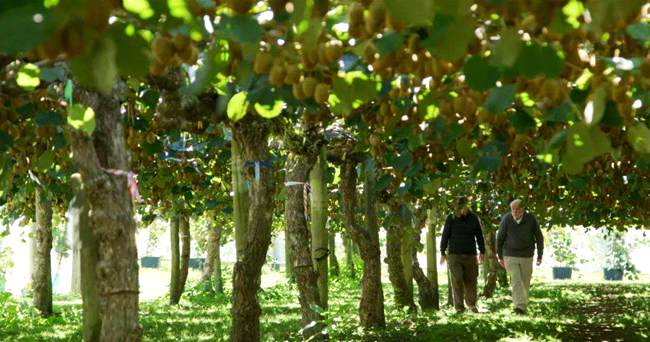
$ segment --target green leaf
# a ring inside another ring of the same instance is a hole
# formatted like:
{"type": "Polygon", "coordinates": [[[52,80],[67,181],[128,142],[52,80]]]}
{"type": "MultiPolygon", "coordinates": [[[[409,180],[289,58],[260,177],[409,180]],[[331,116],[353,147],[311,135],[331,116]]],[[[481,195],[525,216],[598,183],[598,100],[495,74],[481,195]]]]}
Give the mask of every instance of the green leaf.
{"type": "Polygon", "coordinates": [[[587,6],[592,20],[590,24],[588,24],[588,29],[599,35],[611,28],[610,26],[620,20],[625,20],[634,14],[639,13],[640,9],[646,2],[646,0],[599,0],[597,1],[588,1],[587,6]]]}
{"type": "Polygon", "coordinates": [[[125,77],[133,77],[139,79],[145,77],[148,73],[150,61],[150,49],[149,44],[141,35],[137,34],[132,26],[122,25],[112,25],[111,29],[109,33],[116,46],[116,51],[115,60],[120,76],[125,77]]]}
{"type": "Polygon", "coordinates": [[[415,26],[428,24],[433,18],[433,0],[385,0],[386,7],[393,20],[406,24],[408,26],[415,26]]]}
{"type": "Polygon", "coordinates": [[[304,19],[298,26],[297,34],[300,42],[301,42],[305,49],[309,50],[313,49],[317,46],[318,40],[321,35],[322,28],[322,24],[320,20],[311,18],[313,19],[304,19]]]}
{"type": "Polygon", "coordinates": [[[171,16],[182,19],[186,22],[191,22],[194,18],[188,7],[188,2],[185,0],[167,0],[167,2],[171,16]]]}
{"type": "Polygon", "coordinates": [[[247,114],[249,103],[247,98],[248,94],[245,90],[236,94],[232,97],[228,103],[227,108],[227,114],[229,119],[236,122],[243,118],[247,114]]]}
{"type": "Polygon", "coordinates": [[[42,2],[34,1],[3,0],[2,8],[0,11],[0,38],[0,51],[11,55],[28,51],[36,47],[40,43],[46,39],[46,34],[47,24],[50,16],[43,6],[42,2]]]}
{"type": "Polygon", "coordinates": [[[73,93],[74,85],[72,81],[73,80],[68,79],[64,90],[64,97],[70,106],[71,105],[73,104],[73,93]]]}
{"type": "Polygon", "coordinates": [[[13,143],[14,139],[9,134],[2,130],[0,130],[0,153],[3,153],[13,146],[13,143]]]}
{"type": "Polygon", "coordinates": [[[462,138],[456,141],[456,149],[461,157],[463,157],[466,161],[470,162],[476,159],[478,155],[476,148],[472,146],[472,142],[466,138],[462,138]]]}
{"type": "Polygon", "coordinates": [[[637,152],[644,154],[650,154],[650,130],[645,124],[641,123],[637,123],[637,124],[628,128],[627,137],[628,141],[637,152]]]}
{"type": "Polygon", "coordinates": [[[521,110],[517,110],[517,111],[509,116],[508,120],[518,133],[525,133],[530,130],[536,128],[536,123],[534,119],[525,111],[521,110]]]}
{"type": "Polygon", "coordinates": [[[95,114],[94,110],[90,107],[85,107],[78,104],[74,104],[68,108],[68,114],[67,121],[69,125],[78,130],[82,131],[88,135],[90,135],[94,132],[96,124],[95,119],[95,114]]]}
{"type": "Polygon", "coordinates": [[[284,102],[279,100],[274,102],[273,106],[263,104],[259,103],[255,103],[254,107],[258,114],[263,117],[267,119],[271,119],[276,117],[280,115],[285,106],[284,102]]]}
{"type": "Polygon", "coordinates": [[[558,106],[547,110],[544,116],[544,120],[550,122],[564,122],[562,123],[568,122],[571,117],[572,111],[573,109],[570,102],[566,102],[558,106]]]}
{"type": "Polygon", "coordinates": [[[73,74],[81,85],[94,88],[105,94],[109,94],[118,77],[118,73],[116,61],[116,54],[117,50],[114,41],[107,37],[105,37],[96,41],[94,46],[86,50],[84,54],[72,60],[71,67],[73,74]]]}
{"type": "Polygon", "coordinates": [[[124,9],[128,11],[138,15],[142,19],[150,19],[155,13],[150,4],[148,0],[124,0],[123,5],[124,9]]]}
{"type": "Polygon", "coordinates": [[[402,151],[399,156],[395,159],[393,165],[397,171],[398,170],[402,172],[405,172],[409,166],[413,163],[413,155],[408,151],[402,151]]]}
{"type": "Polygon", "coordinates": [[[373,39],[373,43],[378,53],[382,56],[398,51],[402,46],[404,36],[400,33],[391,31],[386,33],[380,38],[373,39]]]}
{"type": "Polygon", "coordinates": [[[544,75],[550,78],[559,77],[562,73],[565,66],[563,60],[553,48],[549,46],[544,46],[533,43],[534,44],[525,45],[522,49],[515,64],[518,73],[528,78],[533,78],[539,75],[544,75]]]}
{"type": "Polygon", "coordinates": [[[49,169],[53,164],[55,155],[54,151],[50,150],[47,150],[38,158],[34,166],[39,171],[45,171],[49,169]]]}
{"type": "Polygon", "coordinates": [[[490,155],[486,155],[488,156],[483,156],[479,157],[478,162],[478,169],[486,171],[493,172],[497,170],[501,162],[500,158],[496,156],[490,155]]]}
{"type": "Polygon", "coordinates": [[[633,24],[629,25],[626,29],[626,33],[631,37],[639,42],[642,46],[646,46],[650,40],[650,24],[646,22],[640,22],[633,24]]]}
{"type": "Polygon", "coordinates": [[[65,71],[60,67],[45,67],[40,69],[40,78],[45,81],[47,82],[51,82],[56,80],[63,81],[65,78],[65,71]]]}
{"type": "Polygon", "coordinates": [[[429,31],[429,37],[422,41],[422,46],[432,53],[433,56],[446,60],[451,61],[464,57],[467,53],[467,48],[470,43],[475,37],[473,29],[474,25],[473,18],[469,15],[458,17],[452,17],[441,15],[436,15],[434,22],[429,31]]]}
{"type": "Polygon", "coordinates": [[[516,91],[516,84],[511,84],[496,88],[493,88],[487,98],[483,104],[483,107],[489,112],[493,114],[498,114],[504,112],[507,108],[511,106],[514,100],[516,91]]]}
{"type": "Polygon", "coordinates": [[[584,123],[578,123],[567,129],[566,149],[562,159],[563,166],[567,173],[571,174],[575,174],[581,171],[584,164],[603,154],[612,152],[611,142],[606,134],[601,131],[597,126],[589,126],[584,123]]]}
{"type": "Polygon", "coordinates": [[[61,115],[57,112],[53,111],[49,111],[47,112],[41,112],[36,114],[34,120],[37,126],[42,127],[46,126],[47,127],[54,127],[62,125],[66,122],[61,115]]]}
{"type": "Polygon", "coordinates": [[[253,16],[245,15],[238,15],[231,17],[223,15],[221,18],[223,23],[219,25],[220,29],[228,38],[241,43],[256,43],[261,39],[262,33],[262,29],[257,20],[253,16]]]}
{"type": "Polygon", "coordinates": [[[197,95],[218,80],[219,75],[225,70],[228,65],[229,60],[228,43],[224,40],[215,40],[210,46],[201,61],[202,62],[196,72],[196,76],[193,82],[181,89],[183,93],[191,95],[197,95]]]}
{"type": "Polygon", "coordinates": [[[500,76],[499,71],[496,67],[489,65],[487,59],[479,56],[473,56],[464,64],[463,71],[465,76],[465,80],[470,87],[476,90],[482,91],[493,87],[500,76]]]}
{"type": "Polygon", "coordinates": [[[567,138],[568,132],[567,130],[562,130],[554,135],[549,142],[547,146],[548,150],[557,150],[561,148],[565,143],[567,138]]]}
{"type": "Polygon", "coordinates": [[[598,124],[601,120],[604,114],[606,107],[607,96],[607,92],[604,86],[597,88],[587,102],[585,106],[584,113],[584,119],[587,125],[594,126],[598,124]]]}
{"type": "Polygon", "coordinates": [[[16,82],[20,87],[27,91],[31,91],[40,85],[40,71],[39,67],[33,64],[29,63],[21,66],[19,70],[17,75],[16,82]]]}
{"type": "Polygon", "coordinates": [[[495,44],[492,50],[492,54],[490,58],[490,64],[492,65],[504,67],[512,67],[515,63],[518,57],[523,44],[517,32],[514,28],[508,28],[503,31],[499,40],[495,44]]]}

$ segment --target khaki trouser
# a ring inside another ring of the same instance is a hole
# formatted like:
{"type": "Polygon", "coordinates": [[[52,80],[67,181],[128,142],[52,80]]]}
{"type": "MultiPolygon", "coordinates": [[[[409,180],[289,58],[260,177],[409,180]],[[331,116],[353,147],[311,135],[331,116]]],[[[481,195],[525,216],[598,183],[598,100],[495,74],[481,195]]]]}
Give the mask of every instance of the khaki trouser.
{"type": "Polygon", "coordinates": [[[529,300],[529,291],[533,268],[533,257],[513,257],[505,256],[504,259],[506,268],[511,280],[513,304],[517,308],[526,311],[529,300]]]}
{"type": "Polygon", "coordinates": [[[456,310],[460,311],[464,310],[464,302],[471,308],[476,306],[477,298],[477,284],[478,270],[477,255],[472,255],[450,254],[447,256],[448,264],[451,275],[451,283],[453,294],[454,305],[456,310]]]}

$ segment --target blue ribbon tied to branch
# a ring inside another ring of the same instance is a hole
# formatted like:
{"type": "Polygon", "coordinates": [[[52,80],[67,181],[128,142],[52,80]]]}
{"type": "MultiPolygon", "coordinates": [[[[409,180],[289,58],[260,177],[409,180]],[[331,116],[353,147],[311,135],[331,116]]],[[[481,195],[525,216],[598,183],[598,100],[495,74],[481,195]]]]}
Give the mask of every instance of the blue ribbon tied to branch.
{"type": "Polygon", "coordinates": [[[255,181],[258,183],[261,177],[261,167],[266,167],[270,169],[272,168],[272,164],[269,160],[263,161],[255,161],[249,160],[244,163],[243,167],[245,168],[254,167],[255,181]]]}

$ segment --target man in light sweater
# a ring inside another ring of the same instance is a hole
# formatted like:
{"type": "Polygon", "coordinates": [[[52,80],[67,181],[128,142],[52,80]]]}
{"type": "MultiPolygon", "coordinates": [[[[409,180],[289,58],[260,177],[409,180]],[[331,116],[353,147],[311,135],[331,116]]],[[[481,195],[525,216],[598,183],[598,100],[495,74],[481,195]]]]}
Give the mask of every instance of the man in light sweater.
{"type": "Polygon", "coordinates": [[[521,199],[516,199],[510,203],[511,212],[504,215],[500,224],[497,235],[497,253],[500,265],[504,267],[511,277],[512,295],[515,313],[520,314],[526,314],[529,300],[529,290],[533,267],[533,259],[535,248],[537,248],[537,265],[541,265],[544,245],[544,239],[538,222],[533,215],[524,211],[521,199]]]}

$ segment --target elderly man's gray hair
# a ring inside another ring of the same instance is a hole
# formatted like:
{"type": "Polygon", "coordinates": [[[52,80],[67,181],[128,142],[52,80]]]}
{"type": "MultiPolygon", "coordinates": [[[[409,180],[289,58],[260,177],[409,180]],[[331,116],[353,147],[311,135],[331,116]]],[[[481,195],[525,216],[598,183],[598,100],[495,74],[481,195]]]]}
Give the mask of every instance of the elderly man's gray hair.
{"type": "Polygon", "coordinates": [[[522,201],[521,199],[515,199],[511,202],[510,203],[510,207],[512,207],[514,205],[521,205],[522,201]]]}

